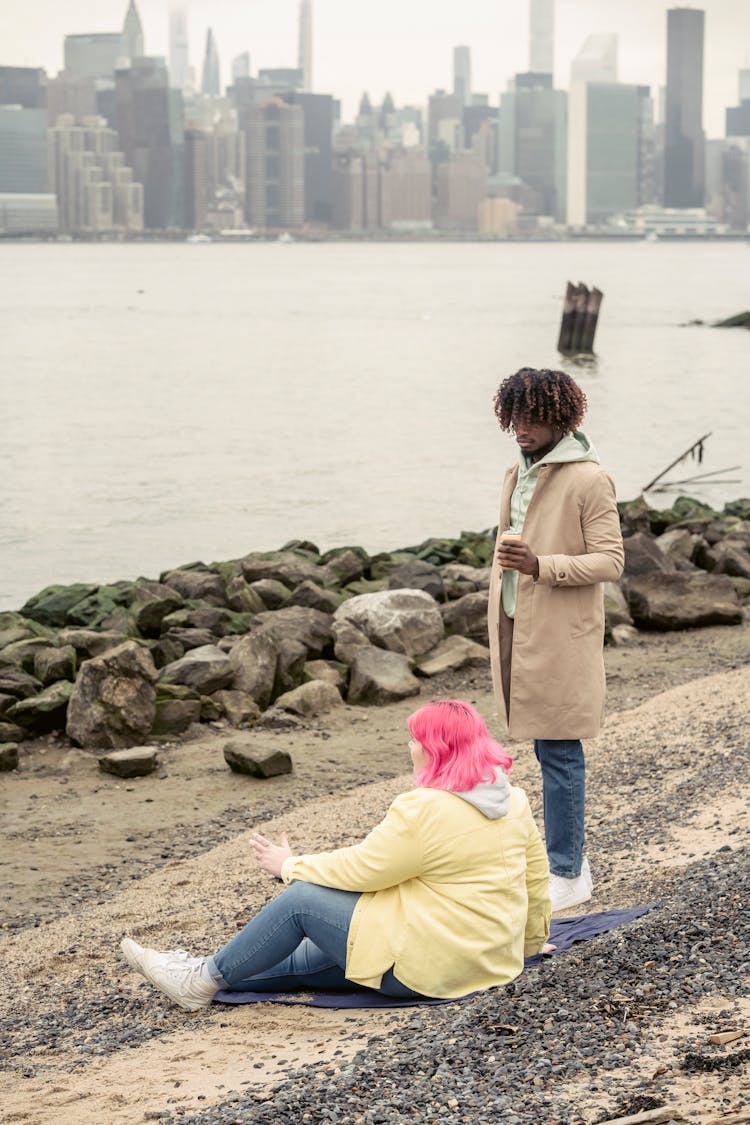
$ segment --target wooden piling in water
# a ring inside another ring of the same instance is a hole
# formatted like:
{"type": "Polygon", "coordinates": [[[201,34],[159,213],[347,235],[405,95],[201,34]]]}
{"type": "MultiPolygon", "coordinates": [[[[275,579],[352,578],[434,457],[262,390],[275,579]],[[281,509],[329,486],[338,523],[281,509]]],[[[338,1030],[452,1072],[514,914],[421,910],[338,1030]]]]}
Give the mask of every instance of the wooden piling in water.
{"type": "Polygon", "coordinates": [[[565,297],[558,341],[558,351],[568,355],[593,353],[593,345],[603,293],[596,287],[589,289],[583,282],[576,285],[568,282],[565,297]]]}

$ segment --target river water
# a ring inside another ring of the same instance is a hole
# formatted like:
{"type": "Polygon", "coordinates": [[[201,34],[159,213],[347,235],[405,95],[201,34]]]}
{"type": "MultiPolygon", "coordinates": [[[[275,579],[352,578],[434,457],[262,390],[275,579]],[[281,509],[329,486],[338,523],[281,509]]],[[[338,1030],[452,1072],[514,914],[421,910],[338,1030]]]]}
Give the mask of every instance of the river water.
{"type": "MultiPolygon", "coordinates": [[[[256,549],[275,549],[291,538],[309,538],[323,548],[347,543],[385,550],[495,524],[502,469],[517,456],[511,439],[498,429],[490,402],[500,379],[523,365],[565,367],[581,381],[590,402],[585,425],[623,498],[630,498],[696,438],[711,430],[702,467],[688,463],[670,475],[675,479],[744,462],[743,469],[723,474],[736,482],[682,490],[718,502],[750,493],[750,332],[683,325],[692,319],[713,320],[749,307],[750,246],[742,243],[583,243],[535,244],[6,244],[0,246],[0,609],[14,608],[47,583],[157,576],[162,569],[194,560],[229,559],[256,549]],[[555,348],[566,280],[597,284],[605,292],[593,366],[562,365],[555,348]]],[[[676,493],[649,498],[668,507],[676,493]]]]}

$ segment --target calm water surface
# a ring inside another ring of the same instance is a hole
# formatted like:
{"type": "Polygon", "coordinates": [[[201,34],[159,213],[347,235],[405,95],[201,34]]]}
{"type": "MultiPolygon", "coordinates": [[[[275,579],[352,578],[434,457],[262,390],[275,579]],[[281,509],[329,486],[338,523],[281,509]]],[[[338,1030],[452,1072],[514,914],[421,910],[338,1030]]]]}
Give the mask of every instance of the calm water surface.
{"type": "MultiPolygon", "coordinates": [[[[703,471],[744,463],[734,484],[685,491],[719,501],[750,493],[747,432],[750,415],[750,332],[680,326],[694,318],[712,320],[749,307],[750,246],[744,244],[359,244],[303,245],[0,245],[0,466],[0,608],[14,608],[47,583],[149,576],[181,562],[233,558],[255,549],[274,549],[292,537],[308,537],[324,548],[349,542],[383,550],[495,524],[501,471],[517,454],[494,420],[490,402],[499,380],[522,365],[561,366],[555,347],[565,283],[569,279],[596,284],[605,291],[594,367],[569,368],[584,386],[590,403],[585,425],[625,499],[632,496],[696,438],[711,430],[703,471]]],[[[674,478],[700,470],[688,463],[674,478]]],[[[673,494],[652,501],[669,505],[673,494]]]]}

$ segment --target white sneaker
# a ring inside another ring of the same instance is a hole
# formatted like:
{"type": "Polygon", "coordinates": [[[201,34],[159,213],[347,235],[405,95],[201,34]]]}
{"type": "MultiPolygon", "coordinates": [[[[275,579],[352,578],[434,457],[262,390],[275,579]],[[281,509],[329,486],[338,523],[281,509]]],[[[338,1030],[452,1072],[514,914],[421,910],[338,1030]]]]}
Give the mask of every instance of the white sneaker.
{"type": "Polygon", "coordinates": [[[140,946],[131,939],[125,938],[121,943],[121,949],[128,964],[142,975],[184,1010],[195,1011],[208,1006],[218,990],[217,984],[206,980],[202,972],[204,959],[193,957],[184,950],[161,952],[140,946]]]}
{"type": "MultiPolygon", "coordinates": [[[[120,947],[126,961],[133,970],[147,976],[143,958],[145,954],[153,951],[146,948],[129,938],[125,938],[120,942],[120,947]]],[[[181,960],[186,964],[202,964],[205,959],[193,956],[186,950],[178,949],[170,952],[170,956],[177,960],[181,960]]]]}
{"type": "Polygon", "coordinates": [[[553,912],[573,907],[588,901],[592,897],[593,881],[588,861],[584,856],[580,876],[573,878],[566,878],[551,874],[549,889],[553,912]]]}

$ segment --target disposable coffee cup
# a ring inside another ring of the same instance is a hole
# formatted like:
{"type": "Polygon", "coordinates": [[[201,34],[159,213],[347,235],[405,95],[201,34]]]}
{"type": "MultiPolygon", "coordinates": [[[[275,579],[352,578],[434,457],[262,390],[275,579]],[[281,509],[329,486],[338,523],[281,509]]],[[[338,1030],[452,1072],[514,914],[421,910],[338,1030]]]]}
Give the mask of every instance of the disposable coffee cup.
{"type": "Polygon", "coordinates": [[[502,532],[501,541],[508,539],[520,539],[523,533],[518,528],[510,527],[502,532]]]}

